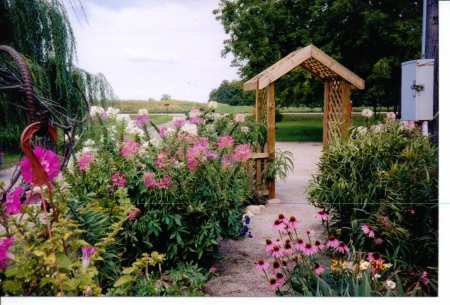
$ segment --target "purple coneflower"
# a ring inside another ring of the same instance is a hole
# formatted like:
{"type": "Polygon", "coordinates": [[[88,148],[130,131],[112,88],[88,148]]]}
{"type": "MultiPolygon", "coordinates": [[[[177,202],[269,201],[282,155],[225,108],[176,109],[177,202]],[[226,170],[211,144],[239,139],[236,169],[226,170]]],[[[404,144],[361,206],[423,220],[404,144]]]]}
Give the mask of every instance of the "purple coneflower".
{"type": "Polygon", "coordinates": [[[325,249],[325,245],[324,245],[318,240],[316,240],[315,243],[315,247],[319,250],[323,250],[325,249]]]}
{"type": "Polygon", "coordinates": [[[266,270],[269,268],[269,264],[262,259],[260,259],[257,264],[256,267],[259,270],[265,271],[266,270]]]}
{"type": "Polygon", "coordinates": [[[374,260],[380,262],[382,261],[382,257],[380,253],[376,251],[372,252],[371,252],[367,254],[367,260],[370,261],[374,260]]]}
{"type": "Polygon", "coordinates": [[[279,258],[284,255],[282,248],[281,250],[280,246],[276,245],[274,246],[273,247],[272,255],[277,258],[279,258]]]}
{"type": "Polygon", "coordinates": [[[324,210],[320,210],[316,215],[315,218],[318,218],[322,220],[327,220],[329,216],[328,215],[324,210]]]}
{"type": "Polygon", "coordinates": [[[290,217],[287,224],[288,224],[288,227],[294,229],[298,228],[300,224],[296,219],[294,216],[290,216],[290,217]]]}
{"type": "Polygon", "coordinates": [[[336,249],[337,251],[342,253],[344,254],[345,252],[349,253],[350,251],[349,247],[342,241],[341,242],[340,240],[339,245],[336,249]]]}
{"type": "Polygon", "coordinates": [[[304,247],[303,252],[306,255],[310,256],[316,253],[317,251],[317,249],[312,246],[311,243],[307,242],[304,247]]]}
{"type": "Polygon", "coordinates": [[[281,273],[281,266],[279,262],[275,261],[272,264],[273,272],[274,274],[281,273]]]}
{"type": "Polygon", "coordinates": [[[266,239],[266,243],[265,248],[266,248],[266,252],[270,255],[272,254],[274,243],[270,240],[272,239],[266,239]]]}
{"type": "Polygon", "coordinates": [[[295,250],[292,244],[289,242],[290,243],[286,243],[284,247],[284,255],[288,255],[286,256],[292,255],[295,251],[295,250]]]}
{"type": "Polygon", "coordinates": [[[285,228],[285,225],[282,220],[278,219],[277,218],[274,222],[274,224],[272,226],[272,230],[276,231],[281,230],[285,228]]]}
{"type": "Polygon", "coordinates": [[[303,251],[304,247],[305,247],[305,243],[302,238],[298,238],[296,243],[294,245],[296,249],[303,251]]]}
{"type": "Polygon", "coordinates": [[[313,230],[307,230],[306,233],[308,236],[312,236],[315,235],[316,232],[313,230]]]}
{"type": "Polygon", "coordinates": [[[277,290],[282,284],[279,283],[276,278],[271,278],[269,281],[270,286],[269,287],[270,290],[277,290]]]}
{"type": "Polygon", "coordinates": [[[276,279],[280,285],[281,287],[284,284],[285,280],[285,276],[281,273],[277,273],[276,275],[276,279]]]}
{"type": "Polygon", "coordinates": [[[364,233],[370,235],[368,236],[373,238],[375,235],[375,233],[373,229],[370,225],[362,225],[361,228],[362,229],[364,233]]]}
{"type": "Polygon", "coordinates": [[[326,245],[327,246],[331,247],[336,249],[339,245],[339,241],[333,236],[335,235],[330,235],[328,238],[326,245]]]}
{"type": "Polygon", "coordinates": [[[314,262],[314,270],[313,270],[316,275],[320,275],[321,274],[326,270],[326,266],[321,264],[317,262],[314,262]]]}

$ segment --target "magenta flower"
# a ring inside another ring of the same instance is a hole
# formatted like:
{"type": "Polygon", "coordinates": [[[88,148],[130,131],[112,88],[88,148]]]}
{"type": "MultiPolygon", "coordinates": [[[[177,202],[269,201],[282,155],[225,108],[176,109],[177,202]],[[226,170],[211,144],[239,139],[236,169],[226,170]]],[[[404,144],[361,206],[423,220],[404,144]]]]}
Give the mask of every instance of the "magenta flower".
{"type": "Polygon", "coordinates": [[[269,264],[262,259],[261,259],[259,260],[258,261],[258,262],[256,266],[257,269],[260,270],[264,271],[268,269],[269,268],[269,264]]]}
{"type": "Polygon", "coordinates": [[[317,251],[317,250],[313,245],[312,247],[311,243],[307,242],[304,247],[303,249],[303,253],[308,256],[310,256],[316,253],[317,251]]]}
{"type": "Polygon", "coordinates": [[[220,137],[217,142],[218,147],[222,149],[225,148],[232,147],[234,143],[234,141],[232,137],[228,135],[220,137]]]}
{"type": "Polygon", "coordinates": [[[306,243],[304,242],[302,238],[298,238],[296,244],[295,242],[294,247],[298,250],[303,251],[306,243]]]}
{"type": "Polygon", "coordinates": [[[300,224],[296,219],[294,216],[291,216],[288,221],[287,223],[290,228],[295,229],[299,227],[300,225],[300,224]]]}
{"type": "Polygon", "coordinates": [[[375,244],[379,245],[383,243],[383,240],[380,238],[376,238],[375,240],[375,244]]]}
{"type": "Polygon", "coordinates": [[[372,252],[371,252],[367,254],[367,259],[369,262],[374,260],[380,262],[382,261],[382,257],[380,253],[376,251],[372,252]]]}
{"type": "Polygon", "coordinates": [[[135,155],[139,152],[140,148],[140,147],[139,143],[132,140],[128,140],[125,144],[121,149],[121,152],[124,158],[127,159],[135,155]]]}
{"type": "Polygon", "coordinates": [[[214,273],[217,269],[213,266],[212,266],[209,271],[209,272],[214,273]]]}
{"type": "Polygon", "coordinates": [[[321,264],[317,262],[314,262],[314,270],[313,270],[316,275],[320,275],[321,274],[326,270],[326,266],[321,264]]]}
{"type": "Polygon", "coordinates": [[[174,127],[177,128],[182,128],[185,124],[185,120],[183,119],[177,118],[179,119],[174,119],[173,122],[174,127]]]}
{"type": "MultiPolygon", "coordinates": [[[[60,166],[58,159],[58,157],[53,151],[49,150],[44,151],[43,147],[36,146],[33,151],[45,172],[47,173],[49,181],[52,181],[58,174],[60,166]]],[[[32,170],[31,162],[26,156],[23,161],[22,161],[17,164],[23,168],[21,173],[24,180],[29,183],[33,183],[33,178],[35,178],[35,174],[32,170]]]]}
{"type": "Polygon", "coordinates": [[[216,160],[218,156],[218,155],[217,151],[206,151],[206,156],[207,160],[216,160]]]}
{"type": "Polygon", "coordinates": [[[171,185],[171,180],[169,177],[165,176],[159,181],[155,180],[154,178],[154,174],[149,172],[148,172],[144,174],[144,181],[148,188],[164,189],[168,189],[171,185]]]}
{"type": "Polygon", "coordinates": [[[349,247],[342,241],[340,241],[339,244],[338,248],[337,246],[336,249],[337,251],[342,253],[344,254],[345,252],[349,253],[350,251],[349,247]]]}
{"type": "Polygon", "coordinates": [[[252,151],[252,149],[250,145],[246,144],[240,144],[235,148],[235,152],[233,158],[235,162],[245,162],[249,160],[249,156],[252,151]]]}
{"type": "Polygon", "coordinates": [[[266,251],[270,256],[272,253],[274,244],[270,239],[266,239],[266,243],[265,247],[266,251]]]}
{"type": "Polygon", "coordinates": [[[273,226],[272,224],[272,230],[276,231],[281,230],[285,228],[285,224],[281,220],[277,219],[274,222],[273,226]]]}
{"type": "Polygon", "coordinates": [[[273,291],[273,290],[277,290],[281,285],[282,287],[282,285],[279,281],[278,282],[276,278],[271,278],[269,281],[269,289],[273,291]]]}
{"type": "Polygon", "coordinates": [[[135,122],[136,126],[142,129],[147,125],[149,125],[151,121],[149,116],[145,115],[140,115],[136,117],[135,122]]]}
{"type": "Polygon", "coordinates": [[[95,159],[95,155],[94,155],[89,152],[85,152],[78,157],[78,164],[81,170],[84,172],[88,171],[91,165],[94,161],[95,159]]]}
{"type": "Polygon", "coordinates": [[[230,154],[226,154],[222,156],[221,161],[222,165],[222,169],[224,169],[231,168],[233,165],[233,156],[230,154]]]}
{"type": "Polygon", "coordinates": [[[16,187],[12,196],[8,193],[6,193],[6,200],[3,204],[6,208],[5,212],[5,216],[12,215],[19,213],[22,205],[20,198],[24,191],[20,186],[16,187]]]}
{"type": "Polygon", "coordinates": [[[324,250],[325,249],[325,245],[323,245],[318,239],[317,241],[316,239],[314,247],[315,245],[316,249],[320,250],[324,250]]]}
{"type": "Polygon", "coordinates": [[[5,238],[1,241],[0,248],[0,268],[1,270],[5,270],[6,268],[14,258],[15,257],[13,253],[9,250],[9,248],[15,241],[14,237],[9,237],[11,238],[5,238]]]}
{"type": "Polygon", "coordinates": [[[91,259],[92,256],[96,250],[96,248],[94,247],[86,246],[82,246],[82,255],[83,253],[82,260],[82,265],[85,269],[86,268],[89,266],[91,259]]]}
{"type": "Polygon", "coordinates": [[[428,285],[430,281],[430,279],[428,277],[428,272],[425,271],[422,273],[421,280],[424,285],[428,285]]]}
{"type": "Polygon", "coordinates": [[[193,118],[189,118],[189,120],[188,120],[190,124],[200,125],[204,122],[203,121],[200,117],[191,117],[193,118]]]}
{"type": "Polygon", "coordinates": [[[327,220],[329,217],[327,213],[326,214],[324,210],[320,210],[316,215],[315,218],[318,218],[322,220],[327,220]]]}
{"type": "Polygon", "coordinates": [[[135,207],[129,212],[128,213],[128,217],[130,221],[132,221],[137,218],[140,214],[140,212],[141,212],[139,208],[135,207]]]}
{"type": "Polygon", "coordinates": [[[112,180],[114,188],[115,187],[125,187],[126,185],[127,180],[126,179],[126,175],[124,174],[121,176],[119,172],[117,172],[113,175],[112,180]]]}
{"type": "Polygon", "coordinates": [[[272,264],[272,270],[274,274],[280,273],[282,272],[281,270],[281,266],[279,262],[275,261],[272,264]]]}
{"type": "Polygon", "coordinates": [[[285,275],[284,277],[283,273],[277,273],[276,275],[276,279],[279,283],[281,287],[284,284],[285,280],[285,275]]]}
{"type": "Polygon", "coordinates": [[[283,251],[280,246],[276,245],[273,248],[272,255],[277,258],[279,258],[284,255],[283,251]]]}
{"type": "Polygon", "coordinates": [[[373,229],[370,225],[362,225],[361,228],[362,229],[364,233],[370,235],[368,236],[373,238],[375,235],[375,233],[373,229]]]}
{"type": "Polygon", "coordinates": [[[328,238],[326,245],[327,247],[331,247],[336,249],[339,245],[339,241],[332,235],[331,234],[328,238]]]}

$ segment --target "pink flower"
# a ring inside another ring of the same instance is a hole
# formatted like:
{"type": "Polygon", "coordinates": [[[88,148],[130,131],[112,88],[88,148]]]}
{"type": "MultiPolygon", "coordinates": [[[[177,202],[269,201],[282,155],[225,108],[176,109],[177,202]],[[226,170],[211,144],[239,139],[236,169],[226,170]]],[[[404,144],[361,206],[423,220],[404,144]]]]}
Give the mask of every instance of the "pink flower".
{"type": "Polygon", "coordinates": [[[182,128],[185,124],[185,120],[183,119],[181,119],[177,118],[179,119],[174,119],[173,122],[174,127],[177,128],[182,128]]]}
{"type": "Polygon", "coordinates": [[[367,254],[367,259],[369,262],[374,260],[380,262],[382,261],[382,257],[380,253],[376,251],[372,252],[371,252],[367,254]]]}
{"type": "Polygon", "coordinates": [[[142,129],[147,125],[149,125],[151,121],[149,116],[145,115],[140,115],[136,117],[135,122],[136,126],[142,129]]]}
{"type": "Polygon", "coordinates": [[[316,275],[320,275],[321,274],[326,270],[326,266],[321,264],[317,262],[314,262],[314,270],[313,270],[316,275]]]}
{"type": "Polygon", "coordinates": [[[319,250],[323,250],[325,249],[325,245],[324,245],[318,240],[316,240],[314,246],[317,247],[315,248],[319,250]]]}
{"type": "Polygon", "coordinates": [[[350,251],[349,247],[342,241],[340,241],[339,244],[338,248],[337,246],[336,249],[337,251],[342,253],[344,254],[345,252],[349,253],[350,251]]]}
{"type": "Polygon", "coordinates": [[[86,246],[82,246],[82,255],[83,253],[82,261],[82,265],[85,269],[86,268],[89,266],[91,259],[92,256],[96,250],[96,248],[94,247],[86,246]]]}
{"type": "Polygon", "coordinates": [[[245,114],[236,114],[235,117],[235,121],[238,122],[244,122],[245,120],[245,114]]]}
{"type": "Polygon", "coordinates": [[[428,277],[428,273],[425,271],[422,273],[421,280],[424,285],[428,285],[430,281],[430,279],[428,277]]]}
{"type": "Polygon", "coordinates": [[[217,269],[213,266],[212,266],[209,271],[209,272],[214,273],[217,269]]]}
{"type": "Polygon", "coordinates": [[[218,147],[222,149],[225,148],[232,147],[234,143],[234,141],[232,137],[227,135],[226,136],[222,136],[222,137],[218,139],[217,143],[218,147]]]}
{"type": "Polygon", "coordinates": [[[328,248],[328,246],[336,249],[339,245],[339,241],[332,235],[331,234],[328,238],[326,245],[328,248]]]}
{"type": "Polygon", "coordinates": [[[285,280],[285,275],[284,277],[283,273],[278,273],[274,276],[276,276],[276,279],[279,283],[281,287],[284,284],[285,280]]]}
{"type": "Polygon", "coordinates": [[[222,165],[222,169],[224,169],[231,168],[233,165],[233,156],[230,154],[226,154],[222,156],[221,161],[222,165]]]}
{"type": "Polygon", "coordinates": [[[287,223],[290,228],[294,229],[298,228],[300,224],[296,219],[294,216],[291,216],[288,221],[287,223]]]}
{"type": "Polygon", "coordinates": [[[376,238],[375,240],[375,244],[379,245],[383,243],[383,240],[380,238],[376,238]]]}
{"type": "Polygon", "coordinates": [[[256,267],[259,270],[265,271],[266,270],[269,268],[269,264],[262,259],[260,259],[257,264],[256,267]]]}
{"type": "MultiPolygon", "coordinates": [[[[2,204],[6,207],[5,214],[6,216],[11,215],[13,215],[19,213],[22,205],[20,198],[24,191],[21,187],[15,187],[15,189],[13,195],[6,193],[6,201],[2,204]]],[[[0,219],[2,219],[1,216],[0,219]]]]}
{"type": "Polygon", "coordinates": [[[168,189],[171,185],[171,180],[169,177],[165,176],[159,181],[157,181],[153,178],[154,174],[152,173],[148,172],[144,174],[144,181],[148,188],[164,189],[168,189]]]}
{"type": "Polygon", "coordinates": [[[284,255],[288,256],[293,254],[295,251],[294,246],[290,243],[286,243],[284,247],[284,255]]]}
{"type": "Polygon", "coordinates": [[[124,158],[127,159],[139,153],[140,147],[139,143],[132,140],[128,140],[123,147],[122,146],[121,152],[124,158]]]}
{"type": "Polygon", "coordinates": [[[276,231],[281,230],[285,228],[285,226],[284,222],[279,219],[276,219],[274,222],[273,226],[272,224],[272,230],[276,231]]]}
{"type": "Polygon", "coordinates": [[[273,248],[272,255],[277,258],[279,258],[284,255],[283,251],[280,246],[276,245],[273,248]]]}
{"type": "Polygon", "coordinates": [[[189,118],[189,120],[188,120],[190,124],[201,125],[203,122],[201,118],[199,117],[191,117],[193,118],[189,118]]]}
{"type": "MultiPolygon", "coordinates": [[[[44,151],[43,147],[36,146],[33,151],[42,167],[48,176],[48,180],[51,181],[58,175],[60,164],[58,160],[58,157],[53,151],[49,150],[44,151]]],[[[26,156],[23,161],[18,163],[22,168],[22,172],[21,173],[24,180],[29,183],[32,183],[34,178],[35,178],[35,174],[32,170],[31,162],[26,156]]]]}
{"type": "Polygon", "coordinates": [[[298,250],[299,250],[303,251],[306,243],[304,242],[302,238],[298,238],[296,244],[295,242],[294,247],[298,250]]]}
{"type": "Polygon", "coordinates": [[[282,286],[282,285],[279,281],[278,282],[276,278],[271,278],[269,281],[269,289],[273,291],[273,290],[277,290],[278,288],[282,286]]]}
{"type": "Polygon", "coordinates": [[[88,171],[91,165],[95,159],[95,155],[94,155],[89,152],[85,152],[78,157],[78,164],[81,170],[84,172],[88,171]]]}
{"type": "Polygon", "coordinates": [[[370,235],[368,236],[373,238],[375,235],[375,234],[372,227],[369,225],[362,225],[361,228],[362,229],[364,233],[370,235]]]}
{"type": "Polygon", "coordinates": [[[121,176],[119,172],[118,172],[114,174],[112,178],[113,186],[118,187],[125,187],[126,185],[126,176],[125,174],[121,176]]]}
{"type": "Polygon", "coordinates": [[[322,220],[327,220],[329,218],[328,214],[323,211],[325,210],[323,210],[319,211],[316,215],[315,218],[318,218],[322,220]]]}
{"type": "Polygon", "coordinates": [[[250,145],[246,144],[240,144],[235,148],[235,152],[233,158],[235,162],[245,162],[249,160],[249,156],[252,151],[250,145]]]}
{"type": "Polygon", "coordinates": [[[308,256],[310,256],[316,253],[317,251],[317,250],[313,245],[312,247],[311,243],[307,242],[304,247],[303,249],[303,253],[308,256]]]}
{"type": "Polygon", "coordinates": [[[128,213],[129,219],[131,221],[132,221],[137,218],[140,214],[140,212],[141,212],[139,208],[135,207],[128,213]]]}
{"type": "Polygon", "coordinates": [[[386,116],[386,117],[388,120],[392,120],[396,118],[396,116],[394,112],[388,112],[386,116]]]}
{"type": "Polygon", "coordinates": [[[415,124],[414,121],[403,121],[403,125],[405,130],[409,131],[414,129],[415,128],[415,124]]]}
{"type": "Polygon", "coordinates": [[[270,256],[272,253],[274,244],[270,239],[266,239],[266,243],[265,247],[266,251],[270,256]]]}
{"type": "Polygon", "coordinates": [[[280,273],[282,272],[281,270],[281,266],[279,262],[275,261],[272,264],[272,270],[274,274],[280,273]]]}
{"type": "Polygon", "coordinates": [[[14,258],[15,257],[13,253],[9,250],[9,248],[15,241],[14,237],[9,237],[11,238],[5,238],[1,241],[0,248],[0,269],[4,271],[9,264],[14,258]]]}

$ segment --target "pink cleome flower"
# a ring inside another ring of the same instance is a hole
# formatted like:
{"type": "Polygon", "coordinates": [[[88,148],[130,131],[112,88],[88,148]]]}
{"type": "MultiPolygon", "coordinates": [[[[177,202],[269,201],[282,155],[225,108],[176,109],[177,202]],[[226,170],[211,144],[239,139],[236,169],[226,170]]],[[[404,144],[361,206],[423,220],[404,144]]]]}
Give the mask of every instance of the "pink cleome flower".
{"type": "Polygon", "coordinates": [[[125,174],[121,175],[119,174],[121,173],[117,172],[113,175],[112,180],[114,188],[115,187],[125,187],[126,185],[127,179],[126,181],[126,176],[125,174]]]}
{"type": "Polygon", "coordinates": [[[132,140],[126,140],[125,145],[121,148],[121,152],[124,158],[127,159],[139,153],[140,147],[139,143],[132,140]]]}
{"type": "Polygon", "coordinates": [[[222,149],[226,148],[231,147],[233,146],[234,142],[233,138],[231,136],[225,135],[227,136],[222,136],[222,137],[218,139],[217,143],[218,147],[222,149]]]}
{"type": "Polygon", "coordinates": [[[222,165],[222,169],[228,169],[232,167],[233,165],[233,156],[230,154],[226,154],[222,156],[221,161],[222,165]]]}
{"type": "MultiPolygon", "coordinates": [[[[43,147],[36,146],[33,151],[45,172],[47,173],[49,181],[53,180],[58,174],[60,166],[57,155],[53,151],[49,150],[44,151],[43,147]]],[[[21,173],[24,180],[29,183],[32,183],[35,173],[33,173],[31,163],[27,156],[23,161],[17,164],[23,168],[21,173]]]]}
{"type": "Polygon", "coordinates": [[[11,238],[5,238],[1,241],[0,246],[0,268],[1,270],[5,270],[8,265],[10,264],[11,260],[15,257],[13,253],[9,250],[9,248],[15,241],[14,237],[9,237],[11,238]]]}
{"type": "Polygon", "coordinates": [[[235,152],[233,158],[235,162],[245,162],[249,160],[249,156],[252,151],[251,146],[247,144],[240,144],[235,148],[235,152]]]}
{"type": "Polygon", "coordinates": [[[389,112],[386,114],[386,118],[389,120],[394,120],[396,118],[396,114],[393,112],[389,112]]]}
{"type": "Polygon", "coordinates": [[[144,174],[144,181],[148,188],[164,189],[168,189],[171,185],[171,181],[169,177],[166,176],[164,177],[159,181],[157,181],[153,178],[154,174],[149,172],[148,172],[144,174]]]}
{"type": "Polygon", "coordinates": [[[237,122],[244,122],[245,120],[245,114],[236,114],[234,120],[237,122]]]}
{"type": "Polygon", "coordinates": [[[149,116],[145,115],[140,115],[136,117],[135,122],[136,126],[142,129],[147,125],[149,125],[151,121],[149,116]]]}
{"type": "Polygon", "coordinates": [[[86,172],[88,170],[95,159],[95,155],[94,155],[89,152],[87,152],[80,154],[80,156],[78,158],[78,164],[80,168],[83,172],[86,172]]]}
{"type": "Polygon", "coordinates": [[[370,225],[362,225],[361,228],[362,229],[364,233],[370,235],[368,236],[373,238],[375,235],[375,233],[373,229],[370,225]]]}

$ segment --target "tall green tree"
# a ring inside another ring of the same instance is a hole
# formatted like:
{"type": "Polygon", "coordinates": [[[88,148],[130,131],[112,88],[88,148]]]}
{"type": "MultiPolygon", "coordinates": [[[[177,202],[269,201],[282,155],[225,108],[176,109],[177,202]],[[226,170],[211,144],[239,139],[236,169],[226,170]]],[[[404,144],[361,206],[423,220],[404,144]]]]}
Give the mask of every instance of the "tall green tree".
{"type": "MultiPolygon", "coordinates": [[[[221,0],[218,9],[212,11],[224,27],[226,33],[231,37],[224,41],[223,57],[231,52],[234,57],[232,65],[238,67],[242,78],[248,80],[291,52],[311,44],[315,45],[366,81],[366,91],[354,92],[353,99],[354,104],[393,106],[400,103],[401,62],[419,58],[420,54],[422,1],[410,1],[404,0],[388,1],[352,0],[221,0]]],[[[319,99],[323,100],[323,86],[314,81],[301,71],[296,71],[287,78],[283,78],[276,83],[276,93],[281,105],[315,102],[319,99]]]]}
{"type": "Polygon", "coordinates": [[[227,80],[223,80],[219,87],[211,91],[209,97],[209,101],[216,101],[220,103],[227,104],[234,106],[241,105],[251,105],[255,103],[255,96],[253,92],[243,92],[243,81],[233,80],[231,82],[227,80]]]}
{"type": "MultiPolygon", "coordinates": [[[[86,110],[86,102],[105,105],[114,99],[114,92],[102,74],[93,75],[75,66],[74,62],[76,58],[76,44],[75,39],[64,4],[62,0],[0,0],[0,45],[6,45],[12,47],[22,55],[30,71],[35,92],[45,100],[53,101],[48,104],[56,110],[52,114],[58,113],[73,117],[79,108],[86,110]]],[[[0,133],[0,145],[17,151],[21,131],[28,124],[25,111],[20,107],[24,105],[24,96],[22,92],[9,88],[5,85],[7,76],[0,74],[0,119],[2,126],[0,133]]],[[[11,57],[2,53],[0,60],[0,68],[6,73],[6,69],[21,77],[14,68],[15,64],[11,57]]],[[[76,0],[70,0],[66,2],[73,6],[82,4],[76,0]]]]}

